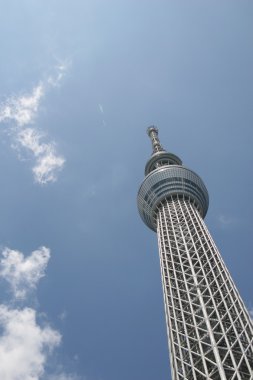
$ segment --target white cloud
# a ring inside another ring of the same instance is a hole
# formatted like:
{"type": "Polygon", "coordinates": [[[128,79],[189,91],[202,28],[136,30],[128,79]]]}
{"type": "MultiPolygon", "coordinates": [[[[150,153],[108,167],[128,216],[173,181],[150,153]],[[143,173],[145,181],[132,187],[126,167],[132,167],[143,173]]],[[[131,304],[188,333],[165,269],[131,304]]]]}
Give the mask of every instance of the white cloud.
{"type": "Polygon", "coordinates": [[[17,133],[16,141],[21,145],[21,146],[31,151],[34,155],[36,157],[46,152],[48,148],[47,149],[48,144],[42,144],[40,140],[44,136],[36,130],[32,128],[26,128],[21,130],[17,133]]]}
{"type": "Polygon", "coordinates": [[[41,184],[45,184],[56,181],[58,172],[62,169],[65,161],[65,159],[56,152],[56,146],[54,142],[41,143],[41,139],[46,137],[42,133],[35,128],[31,126],[35,121],[38,114],[41,101],[50,87],[55,87],[59,85],[67,70],[70,63],[68,62],[60,62],[54,69],[54,73],[46,78],[44,81],[40,81],[38,85],[34,87],[30,93],[23,94],[19,96],[12,96],[0,105],[0,122],[14,122],[9,131],[11,136],[15,143],[11,145],[20,152],[20,148],[30,151],[33,155],[35,160],[35,164],[32,169],[34,175],[35,181],[41,184]]]}
{"type": "Polygon", "coordinates": [[[0,105],[0,122],[7,121],[15,121],[18,127],[22,127],[33,122],[37,114],[40,102],[45,92],[44,83],[40,83],[32,89],[31,94],[26,94],[19,96],[14,96],[7,99],[4,103],[0,105]]]}
{"type": "Polygon", "coordinates": [[[56,153],[55,144],[51,142],[52,143],[42,143],[41,140],[44,136],[36,130],[31,128],[25,128],[18,133],[16,139],[18,145],[32,152],[35,158],[35,164],[32,170],[33,170],[35,181],[41,184],[45,184],[51,182],[55,182],[57,178],[57,174],[63,167],[65,160],[64,158],[56,153]]]}
{"type": "Polygon", "coordinates": [[[21,252],[7,248],[6,247],[2,253],[2,257],[0,261],[0,276],[8,282],[15,298],[18,299],[24,299],[30,291],[35,289],[38,282],[45,274],[45,270],[50,256],[50,251],[47,247],[42,247],[37,250],[32,252],[31,256],[25,257],[21,252]]]}
{"type": "Polygon", "coordinates": [[[22,127],[29,124],[33,123],[37,115],[39,110],[39,106],[42,98],[45,94],[48,87],[55,87],[59,85],[65,75],[70,63],[66,61],[63,61],[56,65],[54,70],[55,72],[54,74],[47,77],[45,81],[40,81],[38,85],[33,88],[30,94],[28,93],[18,96],[13,96],[9,98],[4,102],[0,106],[0,122],[7,121],[15,121],[18,127],[22,127]]]}
{"type": "MultiPolygon", "coordinates": [[[[40,314],[39,323],[36,310],[30,307],[18,308],[14,308],[7,305],[0,304],[0,380],[81,380],[77,375],[65,373],[63,366],[54,366],[53,373],[48,373],[47,368],[51,367],[50,362],[51,357],[55,348],[59,346],[61,342],[61,337],[60,333],[45,322],[45,313],[43,322],[40,314]]],[[[32,252],[30,256],[24,257],[23,253],[6,248],[2,253],[2,257],[0,261],[0,276],[7,281],[16,299],[26,301],[26,296],[29,290],[35,289],[38,282],[45,274],[45,270],[50,256],[50,249],[42,247],[37,250],[32,252]]]]}
{"type": "Polygon", "coordinates": [[[60,334],[47,325],[43,327],[39,326],[36,320],[36,311],[29,308],[25,308],[21,310],[17,309],[10,309],[4,305],[0,305],[0,325],[2,332],[0,339],[0,380],[39,380],[44,373],[45,369],[45,364],[51,351],[60,344],[61,338],[60,334]]]}
{"type": "Polygon", "coordinates": [[[41,155],[37,161],[37,164],[33,167],[33,171],[35,179],[35,181],[41,184],[45,184],[51,182],[55,182],[57,179],[57,172],[62,169],[62,168],[64,164],[65,160],[63,157],[55,155],[54,149],[51,150],[52,146],[49,146],[49,150],[46,155],[41,155]]]}

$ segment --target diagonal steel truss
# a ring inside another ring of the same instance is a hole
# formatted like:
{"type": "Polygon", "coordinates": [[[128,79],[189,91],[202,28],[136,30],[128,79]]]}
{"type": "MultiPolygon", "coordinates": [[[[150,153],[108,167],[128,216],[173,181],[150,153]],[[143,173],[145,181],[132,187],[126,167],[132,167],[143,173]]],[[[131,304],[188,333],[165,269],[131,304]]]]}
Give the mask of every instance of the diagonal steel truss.
{"type": "Polygon", "coordinates": [[[167,325],[169,340],[171,367],[174,380],[200,380],[204,379],[217,380],[253,380],[253,328],[251,320],[227,269],[213,240],[205,224],[193,202],[191,202],[186,196],[168,196],[159,204],[157,210],[157,230],[167,325]]]}

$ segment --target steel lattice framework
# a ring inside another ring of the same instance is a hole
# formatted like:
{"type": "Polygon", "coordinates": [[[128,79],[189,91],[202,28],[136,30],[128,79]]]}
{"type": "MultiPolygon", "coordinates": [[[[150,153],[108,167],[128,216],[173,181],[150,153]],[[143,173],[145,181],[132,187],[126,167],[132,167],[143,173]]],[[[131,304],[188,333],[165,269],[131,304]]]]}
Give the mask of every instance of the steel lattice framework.
{"type": "Polygon", "coordinates": [[[138,206],[142,218],[149,227],[157,231],[164,298],[170,353],[170,357],[173,380],[200,380],[204,379],[217,380],[253,380],[253,329],[252,322],[217,248],[203,220],[208,206],[208,196],[207,191],[201,179],[193,172],[183,167],[180,159],[174,155],[165,152],[159,142],[156,128],[150,127],[148,132],[152,140],[154,152],[146,167],[146,177],[141,186],[138,196],[138,206]]]}

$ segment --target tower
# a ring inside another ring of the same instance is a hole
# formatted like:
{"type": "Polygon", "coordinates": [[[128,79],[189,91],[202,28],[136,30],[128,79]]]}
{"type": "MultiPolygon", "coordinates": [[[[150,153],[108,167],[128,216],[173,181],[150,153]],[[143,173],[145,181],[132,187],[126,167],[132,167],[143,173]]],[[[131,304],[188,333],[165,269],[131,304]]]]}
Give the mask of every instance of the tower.
{"type": "Polygon", "coordinates": [[[201,178],[191,170],[183,166],[179,157],[165,151],[159,141],[157,128],[151,126],[147,131],[152,143],[153,153],[145,168],[145,176],[138,193],[138,207],[141,218],[148,227],[157,233],[165,309],[172,376],[172,380],[253,380],[253,330],[252,321],[214,242],[203,220],[207,212],[208,206],[208,192],[201,178]]]}

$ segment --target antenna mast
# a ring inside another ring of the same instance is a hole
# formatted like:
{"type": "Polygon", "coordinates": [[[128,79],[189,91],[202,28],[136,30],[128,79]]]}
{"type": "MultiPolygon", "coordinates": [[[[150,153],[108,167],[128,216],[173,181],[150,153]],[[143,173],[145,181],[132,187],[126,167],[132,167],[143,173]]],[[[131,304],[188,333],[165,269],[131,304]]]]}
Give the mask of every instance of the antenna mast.
{"type": "Polygon", "coordinates": [[[158,128],[155,127],[155,126],[151,126],[147,128],[147,133],[151,140],[153,150],[153,154],[160,152],[164,152],[165,151],[162,146],[159,139],[158,134],[158,128]]]}

